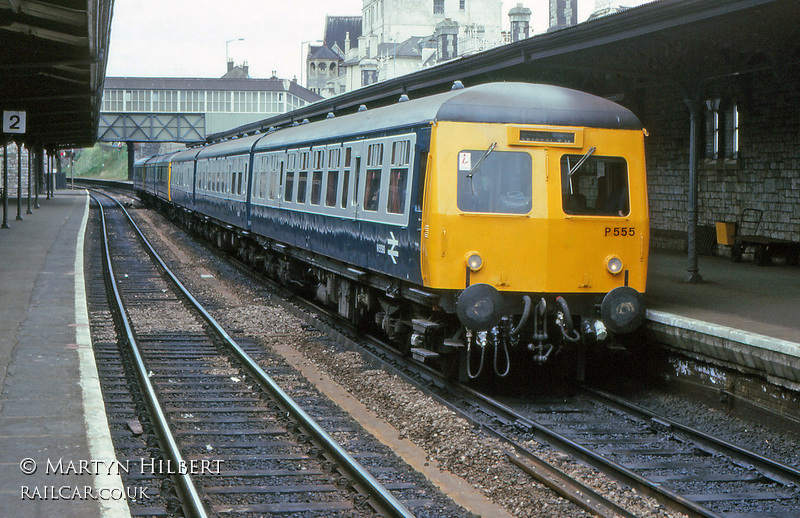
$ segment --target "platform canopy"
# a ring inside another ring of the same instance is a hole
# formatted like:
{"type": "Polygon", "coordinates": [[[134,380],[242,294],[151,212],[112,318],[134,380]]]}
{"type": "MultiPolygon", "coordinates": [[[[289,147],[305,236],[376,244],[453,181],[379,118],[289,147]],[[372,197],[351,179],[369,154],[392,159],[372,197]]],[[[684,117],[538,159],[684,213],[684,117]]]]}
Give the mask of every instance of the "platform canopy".
{"type": "Polygon", "coordinates": [[[96,139],[108,52],[113,0],[0,0],[0,108],[4,113],[3,141],[17,140],[51,149],[90,146],[96,139]]]}

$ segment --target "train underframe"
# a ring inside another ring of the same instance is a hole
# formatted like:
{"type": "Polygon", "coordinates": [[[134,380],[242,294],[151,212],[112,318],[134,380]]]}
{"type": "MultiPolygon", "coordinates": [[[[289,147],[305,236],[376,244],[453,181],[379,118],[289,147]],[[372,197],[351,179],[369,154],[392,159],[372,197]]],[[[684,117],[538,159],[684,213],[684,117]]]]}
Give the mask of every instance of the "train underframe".
{"type": "Polygon", "coordinates": [[[459,293],[426,291],[418,286],[400,284],[396,279],[365,271],[300,249],[292,248],[188,210],[179,209],[162,203],[169,210],[171,218],[226,252],[234,254],[275,281],[316,300],[362,330],[379,334],[395,349],[435,368],[451,378],[466,381],[489,377],[501,378],[510,374],[516,365],[543,365],[567,358],[575,377],[583,378],[586,352],[599,349],[617,350],[625,347],[626,338],[642,324],[644,311],[640,293],[630,288],[618,288],[607,294],[501,294],[488,285],[476,284],[459,293]]]}

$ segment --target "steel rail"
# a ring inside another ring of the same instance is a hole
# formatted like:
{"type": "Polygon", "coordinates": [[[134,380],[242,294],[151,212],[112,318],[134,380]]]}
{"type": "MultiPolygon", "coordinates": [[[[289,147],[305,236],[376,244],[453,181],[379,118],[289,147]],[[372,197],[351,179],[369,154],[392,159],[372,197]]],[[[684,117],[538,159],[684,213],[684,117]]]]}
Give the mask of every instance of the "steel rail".
{"type": "Polygon", "coordinates": [[[414,518],[413,514],[368,472],[298,405],[291,398],[238,344],[189,292],[159,256],[122,204],[117,200],[109,196],[121,209],[136,232],[150,255],[157,262],[190,304],[201,314],[208,324],[213,329],[260,384],[265,389],[274,397],[277,403],[297,421],[301,428],[315,439],[332,458],[338,468],[355,483],[357,489],[368,496],[368,503],[381,513],[394,518],[414,518]]]}
{"type": "MultiPolygon", "coordinates": [[[[370,357],[370,363],[406,380],[472,424],[475,428],[508,444],[524,459],[542,461],[532,452],[490,425],[479,421],[425,385],[427,383],[443,388],[475,405],[489,414],[495,415],[502,424],[515,426],[535,435],[538,439],[578,459],[613,478],[660,502],[671,509],[681,512],[693,518],[723,518],[719,514],[691,501],[672,491],[661,486],[545,427],[527,419],[505,405],[473,389],[445,378],[438,372],[422,364],[412,364],[417,379],[354,341],[346,338],[346,346],[370,357]]],[[[399,364],[408,365],[408,359],[393,351],[376,338],[370,337],[372,344],[383,355],[387,355],[399,364]]],[[[603,507],[612,507],[623,516],[630,516],[627,511],[599,495],[597,502],[591,503],[594,512],[603,517],[603,507]]],[[[574,500],[568,492],[560,493],[577,505],[586,508],[587,501],[583,499],[574,500]]],[[[325,322],[313,319],[326,332],[337,332],[325,322]]],[[[549,466],[555,474],[559,470],[553,466],[549,466]]]]}
{"type": "MultiPolygon", "coordinates": [[[[163,449],[176,466],[186,465],[166,418],[153,386],[149,379],[147,370],[140,352],[123,303],[115,277],[110,253],[108,245],[109,241],[104,210],[102,205],[96,197],[89,194],[99,207],[102,225],[104,264],[107,284],[113,297],[113,301],[110,305],[117,313],[119,323],[124,331],[124,339],[133,358],[133,362],[140,385],[142,389],[163,449]]],[[[207,518],[208,516],[201,499],[189,473],[175,473],[174,477],[184,511],[189,516],[195,518],[207,518]]]]}
{"type": "MultiPolygon", "coordinates": [[[[334,321],[356,333],[355,328],[348,323],[339,321],[335,315],[323,307],[304,299],[295,299],[291,302],[280,299],[274,300],[298,317],[330,336],[335,334],[338,342],[345,347],[362,355],[366,361],[376,368],[382,369],[416,387],[430,397],[470,423],[474,428],[510,446],[517,455],[506,451],[506,456],[511,462],[567,500],[600,518],[637,518],[634,514],[598,493],[593,489],[548,463],[526,448],[494,428],[479,421],[437,393],[427,385],[431,385],[453,391],[459,391],[458,385],[444,378],[436,371],[422,364],[408,362],[407,358],[395,352],[387,345],[374,337],[367,337],[370,346],[366,348],[330,325],[334,321]],[[413,369],[413,373],[417,378],[402,369],[398,365],[413,369]],[[314,313],[306,313],[299,309],[300,304],[314,313]],[[380,351],[381,357],[372,350],[380,351]]],[[[259,278],[264,279],[260,274],[256,274],[259,278]]]]}
{"type": "Polygon", "coordinates": [[[616,407],[625,412],[647,421],[656,427],[668,428],[683,435],[702,447],[709,449],[716,453],[721,453],[747,466],[751,466],[768,478],[784,485],[800,487],[800,470],[743,448],[662,416],[636,405],[612,394],[595,389],[583,388],[589,395],[600,400],[605,404],[616,407]]]}
{"type": "Polygon", "coordinates": [[[614,502],[604,497],[592,489],[543,460],[533,455],[524,455],[522,459],[517,457],[508,451],[506,456],[513,463],[532,477],[538,480],[557,493],[595,516],[602,518],[637,518],[637,516],[631,513],[614,502]]]}
{"type": "Polygon", "coordinates": [[[723,518],[719,514],[651,481],[558,433],[520,415],[512,409],[497,401],[466,386],[459,385],[458,388],[486,409],[502,417],[507,422],[518,426],[535,435],[536,437],[586,463],[615,479],[634,488],[641,493],[653,498],[672,509],[686,514],[691,517],[714,518],[723,518]]]}

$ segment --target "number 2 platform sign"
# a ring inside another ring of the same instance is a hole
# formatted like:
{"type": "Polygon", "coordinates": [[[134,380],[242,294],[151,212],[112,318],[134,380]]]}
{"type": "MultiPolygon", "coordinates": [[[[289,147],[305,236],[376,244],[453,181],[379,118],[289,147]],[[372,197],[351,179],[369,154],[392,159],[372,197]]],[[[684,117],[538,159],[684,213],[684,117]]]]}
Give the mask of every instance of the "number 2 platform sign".
{"type": "Polygon", "coordinates": [[[3,111],[3,133],[10,134],[24,134],[26,131],[26,111],[3,111]]]}

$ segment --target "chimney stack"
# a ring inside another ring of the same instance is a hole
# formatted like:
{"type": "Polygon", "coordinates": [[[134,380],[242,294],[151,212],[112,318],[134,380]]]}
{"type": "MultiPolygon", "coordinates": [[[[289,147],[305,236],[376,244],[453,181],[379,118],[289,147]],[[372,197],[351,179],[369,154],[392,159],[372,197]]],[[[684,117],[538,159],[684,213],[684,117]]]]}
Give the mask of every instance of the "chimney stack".
{"type": "Polygon", "coordinates": [[[458,34],[458,22],[454,21],[450,19],[446,19],[436,25],[434,36],[437,42],[438,48],[438,61],[441,62],[458,57],[458,48],[457,44],[458,34]]]}
{"type": "Polygon", "coordinates": [[[527,39],[530,35],[530,20],[532,11],[530,9],[526,8],[519,2],[515,7],[510,10],[508,14],[510,21],[512,39],[512,43],[523,39],[527,39]]]}

